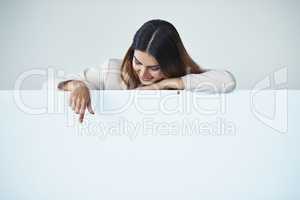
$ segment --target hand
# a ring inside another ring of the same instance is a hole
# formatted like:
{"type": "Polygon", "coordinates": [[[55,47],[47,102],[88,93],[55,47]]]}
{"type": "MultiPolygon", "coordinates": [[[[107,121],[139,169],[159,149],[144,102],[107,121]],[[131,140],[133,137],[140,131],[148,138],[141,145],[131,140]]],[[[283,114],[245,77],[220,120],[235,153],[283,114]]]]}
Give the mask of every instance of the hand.
{"type": "Polygon", "coordinates": [[[79,122],[82,123],[84,118],[85,110],[88,109],[88,110],[91,114],[95,114],[91,106],[91,101],[89,89],[83,83],[81,84],[80,84],[72,90],[71,95],[70,93],[69,105],[73,108],[71,109],[77,113],[75,114],[79,114],[79,122]]]}
{"type": "Polygon", "coordinates": [[[181,90],[184,89],[184,85],[182,80],[180,79],[182,78],[167,78],[169,79],[164,79],[156,83],[150,84],[152,85],[142,86],[135,89],[140,90],[156,90],[173,89],[177,89],[181,90]]]}
{"type": "Polygon", "coordinates": [[[161,87],[158,83],[154,83],[149,85],[143,86],[141,86],[134,89],[138,90],[160,90],[161,88],[159,87],[161,87]]]}

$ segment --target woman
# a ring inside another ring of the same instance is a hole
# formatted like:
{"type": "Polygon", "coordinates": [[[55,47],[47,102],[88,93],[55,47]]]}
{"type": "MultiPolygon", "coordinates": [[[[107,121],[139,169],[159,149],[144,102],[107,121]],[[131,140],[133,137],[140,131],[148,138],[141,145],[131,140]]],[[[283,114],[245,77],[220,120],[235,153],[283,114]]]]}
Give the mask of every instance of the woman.
{"type": "Polygon", "coordinates": [[[236,83],[232,74],[225,70],[203,70],[188,54],[175,27],[170,23],[165,20],[151,20],[142,25],[135,34],[132,43],[127,52],[122,60],[116,59],[110,59],[103,64],[100,68],[89,68],[85,70],[76,77],[63,81],[58,84],[58,89],[67,91],[71,91],[70,100],[70,105],[75,112],[80,115],[79,119],[82,123],[86,108],[91,114],[95,114],[91,106],[91,100],[89,90],[94,89],[99,90],[106,89],[110,90],[117,89],[163,89],[194,90],[211,93],[220,92],[231,92],[235,87],[236,83]]]}

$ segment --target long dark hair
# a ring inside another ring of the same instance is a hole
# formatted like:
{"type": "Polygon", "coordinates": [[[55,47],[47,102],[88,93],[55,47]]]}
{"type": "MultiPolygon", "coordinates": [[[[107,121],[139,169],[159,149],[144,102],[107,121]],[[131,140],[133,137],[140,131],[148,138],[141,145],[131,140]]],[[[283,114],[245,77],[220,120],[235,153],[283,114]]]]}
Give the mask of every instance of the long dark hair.
{"type": "Polygon", "coordinates": [[[128,89],[133,89],[139,86],[140,82],[139,78],[133,69],[132,62],[134,50],[139,50],[147,53],[153,56],[157,61],[163,74],[170,78],[183,76],[189,73],[202,73],[203,71],[199,65],[189,56],[175,27],[170,23],[166,21],[158,19],[154,19],[147,22],[142,25],[135,34],[132,43],[124,57],[121,68],[121,78],[124,83],[128,89]]]}

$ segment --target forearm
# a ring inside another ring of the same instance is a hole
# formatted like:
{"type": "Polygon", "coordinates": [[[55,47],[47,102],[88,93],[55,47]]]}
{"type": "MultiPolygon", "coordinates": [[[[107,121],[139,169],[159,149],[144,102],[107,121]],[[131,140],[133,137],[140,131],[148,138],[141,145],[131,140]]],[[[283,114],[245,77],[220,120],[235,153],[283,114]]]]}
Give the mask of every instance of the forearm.
{"type": "Polygon", "coordinates": [[[183,90],[184,88],[184,84],[181,78],[167,78],[169,79],[165,79],[158,83],[159,85],[160,83],[160,89],[174,89],[183,90]]]}
{"type": "Polygon", "coordinates": [[[208,71],[198,74],[188,74],[182,77],[181,78],[184,84],[185,90],[195,90],[203,92],[212,93],[223,93],[230,92],[234,89],[236,85],[236,81],[234,76],[229,72],[225,70],[208,70],[208,71]]]}

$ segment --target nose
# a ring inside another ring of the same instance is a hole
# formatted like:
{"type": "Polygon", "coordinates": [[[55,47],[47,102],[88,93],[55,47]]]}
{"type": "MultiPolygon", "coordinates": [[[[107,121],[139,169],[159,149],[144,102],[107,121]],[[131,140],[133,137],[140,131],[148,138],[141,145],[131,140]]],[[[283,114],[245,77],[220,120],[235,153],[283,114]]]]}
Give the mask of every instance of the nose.
{"type": "Polygon", "coordinates": [[[146,71],[146,67],[142,66],[144,67],[141,67],[140,72],[141,75],[144,75],[146,71]]]}

